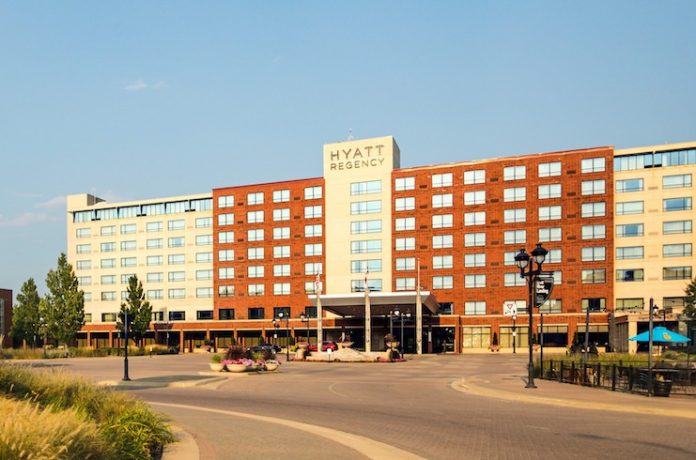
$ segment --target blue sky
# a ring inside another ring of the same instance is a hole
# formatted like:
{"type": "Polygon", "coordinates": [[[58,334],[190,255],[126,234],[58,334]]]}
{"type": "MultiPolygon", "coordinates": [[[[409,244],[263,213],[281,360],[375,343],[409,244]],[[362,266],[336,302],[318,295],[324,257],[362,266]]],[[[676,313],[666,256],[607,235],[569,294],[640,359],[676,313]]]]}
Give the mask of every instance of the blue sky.
{"type": "Polygon", "coordinates": [[[422,1],[280,2],[150,2],[0,1],[0,286],[17,290],[23,281],[33,276],[43,289],[45,275],[65,248],[65,194],[91,192],[109,199],[133,199],[210,191],[214,187],[321,175],[321,144],[346,139],[350,129],[356,138],[394,134],[402,150],[402,166],[407,166],[602,145],[631,146],[696,139],[696,1],[574,1],[428,2],[422,1]]]}

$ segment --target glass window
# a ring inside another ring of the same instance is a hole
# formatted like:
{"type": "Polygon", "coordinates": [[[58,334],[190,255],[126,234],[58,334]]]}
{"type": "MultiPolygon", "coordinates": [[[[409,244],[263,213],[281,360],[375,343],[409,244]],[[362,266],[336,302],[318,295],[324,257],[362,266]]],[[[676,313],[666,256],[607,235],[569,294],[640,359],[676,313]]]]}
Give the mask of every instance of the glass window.
{"type": "Polygon", "coordinates": [[[364,221],[355,221],[351,222],[351,234],[359,234],[374,233],[378,233],[382,231],[382,220],[366,220],[364,221]]]}
{"type": "Polygon", "coordinates": [[[173,247],[184,247],[185,245],[185,241],[184,237],[171,237],[169,238],[168,239],[168,247],[172,248],[173,247]]]}
{"type": "MultiPolygon", "coordinates": [[[[184,288],[178,288],[174,289],[168,289],[168,298],[171,299],[182,299],[186,297],[186,292],[184,288]]],[[[174,312],[170,312],[170,318],[171,320],[172,313],[176,313],[174,312]]]]}
{"type": "Polygon", "coordinates": [[[355,260],[351,261],[351,273],[364,273],[368,271],[371,273],[378,273],[382,271],[382,259],[367,259],[365,260],[355,260]]]}
{"type": "Polygon", "coordinates": [[[517,209],[508,209],[504,210],[504,222],[507,223],[526,222],[526,208],[519,208],[517,209]]]}
{"type": "Polygon", "coordinates": [[[669,221],[663,223],[663,234],[677,234],[692,233],[692,220],[681,220],[679,221],[669,221]]]}
{"type": "Polygon", "coordinates": [[[111,236],[116,234],[116,227],[114,226],[105,226],[100,228],[100,236],[111,236]]]}
{"type": "MultiPolygon", "coordinates": [[[[434,235],[432,239],[432,245],[433,249],[438,249],[453,248],[453,235],[434,235]]],[[[483,234],[484,241],[485,243],[485,234],[483,234]]]]}
{"type": "Polygon", "coordinates": [[[616,282],[627,282],[644,281],[644,269],[616,269],[616,282]]]}
{"type": "Polygon", "coordinates": [[[234,232],[232,231],[227,231],[225,232],[219,232],[218,235],[218,239],[219,243],[223,244],[226,243],[233,243],[234,241],[234,232]]]}
{"type": "Polygon", "coordinates": [[[444,255],[440,256],[432,256],[432,269],[449,269],[453,268],[453,256],[449,255],[444,255]]]}
{"type": "MultiPolygon", "coordinates": [[[[322,272],[322,263],[320,262],[311,262],[309,263],[305,263],[304,265],[305,275],[314,275],[321,274],[322,272]]],[[[289,268],[288,270],[288,276],[289,274],[289,268]]]]}
{"type": "Polygon", "coordinates": [[[503,255],[503,265],[508,266],[516,265],[514,258],[515,257],[517,253],[516,251],[511,251],[513,252],[504,252],[503,255]]]}
{"type": "Polygon", "coordinates": [[[149,283],[153,283],[162,282],[163,280],[163,273],[161,272],[151,272],[146,274],[146,281],[149,283]]]}
{"type": "Polygon", "coordinates": [[[619,215],[642,214],[644,211],[644,201],[633,201],[631,202],[620,202],[616,203],[616,214],[619,215]]]}
{"type": "MultiPolygon", "coordinates": [[[[464,213],[464,226],[486,225],[486,211],[481,211],[479,212],[472,212],[464,213]]],[[[451,227],[451,221],[449,225],[451,227]]],[[[437,228],[434,225],[433,228],[437,228]]]]}
{"type": "Polygon", "coordinates": [[[474,170],[470,171],[464,171],[464,185],[478,184],[485,183],[485,170],[474,170]]]}
{"type": "Polygon", "coordinates": [[[196,280],[199,281],[205,280],[209,280],[213,279],[213,270],[209,269],[205,269],[203,270],[196,270],[196,280]]]}
{"type": "MultiPolygon", "coordinates": [[[[382,279],[368,279],[367,288],[372,292],[378,291],[382,291],[382,279]]],[[[365,284],[363,279],[358,280],[351,280],[351,292],[365,292],[365,284]]]]}
{"type": "Polygon", "coordinates": [[[679,175],[672,175],[663,177],[663,189],[676,188],[688,188],[692,186],[692,174],[681,174],[679,175]]]}
{"type": "Polygon", "coordinates": [[[168,264],[172,265],[179,264],[184,264],[185,262],[185,258],[184,254],[172,254],[168,256],[168,264]]]}
{"type": "Polygon", "coordinates": [[[382,251],[382,240],[365,240],[361,241],[351,241],[351,253],[355,254],[368,253],[377,253],[382,251]]]}
{"type": "Polygon", "coordinates": [[[100,267],[103,268],[115,268],[116,266],[116,259],[110,258],[112,259],[101,259],[100,267]]]}
{"type": "Polygon", "coordinates": [[[168,273],[168,281],[171,282],[180,282],[185,281],[185,271],[171,271],[169,272],[168,273]]]}
{"type": "Polygon", "coordinates": [[[277,191],[273,191],[273,195],[272,198],[274,203],[289,202],[290,200],[290,191],[288,190],[275,190],[277,191]]]}
{"type": "Polygon", "coordinates": [[[543,199],[560,198],[562,193],[561,184],[547,184],[543,185],[538,185],[538,199],[543,199]]]}
{"type": "Polygon", "coordinates": [[[663,245],[663,257],[684,257],[692,255],[692,243],[680,243],[678,244],[667,244],[663,245]]]}
{"type": "Polygon", "coordinates": [[[606,236],[606,226],[602,224],[600,225],[590,225],[582,226],[582,240],[595,239],[604,239],[606,236]]]}
{"type": "Polygon", "coordinates": [[[552,227],[550,228],[540,228],[538,232],[539,236],[539,242],[561,241],[562,237],[562,231],[561,227],[552,227]]]}
{"type": "MultiPolygon", "coordinates": [[[[377,213],[381,213],[381,200],[374,200],[370,201],[351,202],[351,214],[354,215],[377,213]]],[[[319,217],[318,215],[314,217],[319,217]]]]}
{"type": "MultiPolygon", "coordinates": [[[[448,214],[444,215],[432,215],[432,228],[451,228],[453,225],[453,214],[448,214]]],[[[485,222],[485,213],[478,213],[483,215],[483,219],[485,222]]],[[[466,213],[465,216],[466,218],[466,213]]]]}
{"type": "Polygon", "coordinates": [[[517,187],[515,188],[508,188],[504,189],[504,202],[526,201],[526,187],[517,187]]]}
{"type": "Polygon", "coordinates": [[[505,167],[503,171],[504,177],[504,181],[519,180],[526,178],[526,166],[511,166],[509,167],[505,167]]]}
{"type": "Polygon", "coordinates": [[[218,196],[218,207],[220,208],[224,208],[233,207],[234,205],[234,196],[230,195],[225,195],[227,196],[218,196]]]}
{"type": "Polygon", "coordinates": [[[526,230],[511,230],[504,232],[504,244],[518,244],[526,242],[526,230]]]}
{"type": "Polygon", "coordinates": [[[230,225],[234,224],[234,214],[232,213],[227,213],[223,214],[219,214],[218,217],[218,225],[222,226],[225,225],[230,225]]]}
{"type": "Polygon", "coordinates": [[[290,219],[290,209],[288,208],[285,208],[281,209],[274,209],[273,212],[273,221],[289,221],[290,219]]]}
{"type": "Polygon", "coordinates": [[[252,242],[259,241],[263,241],[264,239],[264,229],[252,229],[247,231],[247,241],[252,242]]]}
{"type": "Polygon", "coordinates": [[[196,218],[195,223],[196,228],[207,228],[212,227],[212,218],[210,217],[204,217],[200,218],[196,218]]]}
{"type": "Polygon", "coordinates": [[[681,266],[677,267],[663,267],[663,280],[690,280],[692,277],[692,266],[681,266]]]}
{"type": "Polygon", "coordinates": [[[312,244],[305,244],[305,248],[304,252],[305,256],[321,256],[322,254],[322,244],[320,243],[314,243],[312,244]]]}
{"type": "Polygon", "coordinates": [[[606,189],[605,188],[605,180],[600,180],[582,181],[581,187],[582,195],[587,195],[604,194],[606,189]]]}
{"type": "Polygon", "coordinates": [[[410,237],[408,238],[397,238],[396,241],[396,250],[398,251],[409,250],[415,250],[415,239],[414,237],[410,237]]]}
{"type": "Polygon", "coordinates": [[[395,191],[402,191],[411,190],[415,189],[415,177],[404,177],[402,178],[395,178],[395,191]]]}
{"type": "Polygon", "coordinates": [[[91,235],[91,228],[80,228],[76,229],[76,237],[79,238],[83,238],[90,237],[91,235]]]}
{"type": "Polygon", "coordinates": [[[395,221],[395,231],[415,230],[415,217],[408,217],[406,218],[397,218],[395,221]]]}
{"type": "Polygon", "coordinates": [[[91,260],[78,260],[76,263],[76,268],[79,270],[86,270],[91,269],[91,260]]]}
{"type": "Polygon", "coordinates": [[[606,202],[598,202],[596,203],[582,203],[581,214],[583,218],[597,217],[606,216],[606,202]]]}
{"type": "Polygon", "coordinates": [[[486,264],[486,253],[478,253],[474,254],[464,254],[464,266],[468,268],[473,267],[484,267],[486,264]]]}
{"type": "Polygon", "coordinates": [[[251,193],[247,194],[247,204],[250,205],[259,205],[264,203],[264,193],[262,192],[254,192],[256,193],[251,193]]]}
{"type": "Polygon", "coordinates": [[[249,224],[256,223],[263,223],[264,221],[264,212],[263,210],[260,210],[256,211],[251,211],[247,212],[247,221],[249,224]]]}
{"type": "Polygon", "coordinates": [[[162,265],[163,261],[163,256],[147,256],[146,261],[146,265],[151,266],[162,265]]]}
{"type": "Polygon", "coordinates": [[[688,210],[692,209],[692,197],[682,197],[680,198],[663,199],[663,210],[666,212],[688,210]]]}
{"type": "Polygon", "coordinates": [[[248,319],[264,319],[264,308],[249,308],[248,311],[248,319]]]}
{"type": "Polygon", "coordinates": [[[510,273],[504,273],[504,286],[509,287],[521,286],[525,286],[526,282],[525,278],[522,278],[518,272],[514,272],[510,273]]]}
{"type": "Polygon", "coordinates": [[[464,205],[472,205],[485,204],[486,198],[486,191],[473,191],[469,192],[464,192],[464,205]]]}
{"type": "Polygon", "coordinates": [[[616,247],[616,260],[638,259],[642,259],[644,256],[644,246],[634,246],[630,247],[616,247]]]}
{"type": "Polygon", "coordinates": [[[416,257],[406,257],[404,258],[396,258],[395,261],[396,271],[402,271],[415,270],[416,266],[416,257]]]}
{"type": "Polygon", "coordinates": [[[465,304],[465,315],[486,315],[486,301],[466,301],[465,304]]]}
{"type": "Polygon", "coordinates": [[[260,260],[264,258],[264,248],[262,247],[257,247],[253,248],[247,248],[247,258],[250,260],[260,260]]]}
{"type": "Polygon", "coordinates": [[[290,283],[274,283],[273,286],[273,291],[274,295],[289,295],[291,290],[290,283]]]}
{"type": "Polygon", "coordinates": [[[433,174],[432,179],[432,187],[434,188],[452,186],[453,182],[453,177],[452,173],[444,173],[442,174],[433,174]]]}
{"type": "Polygon", "coordinates": [[[617,237],[634,237],[643,236],[644,232],[644,226],[641,222],[640,224],[622,224],[616,226],[616,231],[617,237]]]}
{"type": "MultiPolygon", "coordinates": [[[[278,265],[274,265],[273,268],[273,276],[276,277],[286,277],[290,276],[290,264],[282,264],[278,265]]],[[[305,266],[307,265],[306,263],[305,266]]]]}
{"type": "Polygon", "coordinates": [[[360,195],[377,193],[381,193],[382,189],[382,184],[380,180],[371,180],[373,181],[368,181],[351,183],[351,195],[360,195]]]}
{"type": "Polygon", "coordinates": [[[453,276],[433,276],[432,279],[432,285],[433,289],[453,289],[453,276]]]}
{"type": "Polygon", "coordinates": [[[115,242],[107,242],[105,243],[101,243],[100,246],[100,251],[103,252],[113,252],[116,250],[116,246],[115,242]]]}
{"type": "Polygon", "coordinates": [[[148,300],[153,300],[162,299],[163,297],[163,290],[161,289],[158,289],[154,290],[147,290],[146,296],[147,295],[148,300]]]}
{"type": "Polygon", "coordinates": [[[616,193],[624,193],[642,191],[644,188],[644,178],[633,178],[635,179],[616,180],[616,193]]]}
{"type": "Polygon", "coordinates": [[[467,233],[464,235],[465,239],[465,247],[470,247],[485,246],[486,242],[486,233],[467,233]]]}
{"type": "Polygon", "coordinates": [[[273,229],[273,238],[274,240],[278,240],[289,239],[290,237],[290,227],[278,227],[273,229]]]}
{"type": "Polygon", "coordinates": [[[135,257],[124,257],[126,258],[121,258],[121,267],[133,267],[137,265],[137,258],[135,257]]]}
{"type": "Polygon", "coordinates": [[[309,206],[305,207],[304,212],[304,218],[306,219],[317,218],[321,218],[322,216],[322,206],[318,205],[316,206],[309,206]]]}
{"type": "Polygon", "coordinates": [[[264,277],[265,271],[265,267],[263,266],[253,266],[253,265],[247,267],[247,277],[250,278],[260,278],[264,277]]]}
{"type": "Polygon", "coordinates": [[[556,220],[561,219],[562,215],[562,208],[559,204],[559,206],[555,206],[539,207],[538,211],[539,215],[538,217],[539,221],[556,220]]]}
{"type": "Polygon", "coordinates": [[[606,247],[583,247],[581,254],[581,261],[604,261],[606,257],[606,247]]]}
{"type": "Polygon", "coordinates": [[[408,291],[415,290],[416,284],[416,279],[412,277],[407,278],[395,278],[395,291],[408,291]]]}
{"type": "Polygon", "coordinates": [[[562,167],[561,166],[561,162],[552,162],[550,163],[542,163],[538,165],[538,176],[543,177],[560,176],[562,167]]]}
{"type": "Polygon", "coordinates": [[[80,245],[76,245],[76,252],[79,254],[86,254],[91,252],[91,244],[78,244],[80,245]]]}
{"type": "Polygon", "coordinates": [[[323,233],[321,224],[316,224],[314,225],[305,225],[305,231],[304,233],[306,238],[313,237],[321,237],[323,233]]]}
{"type": "MultiPolygon", "coordinates": [[[[232,285],[218,285],[218,293],[219,297],[231,297],[235,295],[235,287],[232,285]]],[[[232,318],[224,318],[223,312],[229,309],[220,309],[220,319],[234,319],[232,318]]]]}
{"type": "Polygon", "coordinates": [[[136,233],[137,228],[136,224],[122,224],[120,228],[121,234],[132,234],[136,233]]]}
{"type": "Polygon", "coordinates": [[[159,232],[163,230],[163,223],[161,222],[148,222],[146,225],[146,232],[159,232]]]}
{"type": "Polygon", "coordinates": [[[174,220],[169,220],[168,223],[168,230],[172,231],[177,230],[184,230],[185,228],[185,223],[184,219],[178,219],[174,220]]]}
{"type": "Polygon", "coordinates": [[[308,187],[304,189],[304,199],[307,200],[314,199],[318,199],[322,198],[322,187],[320,186],[315,186],[311,187],[308,187]]]}
{"type": "Polygon", "coordinates": [[[265,284],[256,283],[254,284],[249,284],[247,287],[248,295],[251,296],[261,296],[265,295],[265,284]]]}
{"type": "Polygon", "coordinates": [[[643,298],[620,298],[616,300],[616,310],[643,310],[643,298]]]}
{"type": "Polygon", "coordinates": [[[439,195],[432,195],[432,207],[436,208],[453,207],[453,198],[452,194],[443,194],[439,195]]]}
{"type": "Polygon", "coordinates": [[[605,171],[605,158],[592,158],[590,159],[583,159],[581,162],[581,170],[582,174],[587,173],[601,172],[605,171]]]}
{"type": "Polygon", "coordinates": [[[486,286],[486,275],[482,274],[475,274],[473,275],[465,275],[465,288],[482,288],[486,286]]]}
{"type": "Polygon", "coordinates": [[[276,258],[289,258],[290,256],[290,246],[277,246],[273,248],[273,257],[276,258]]]}
{"type": "Polygon", "coordinates": [[[588,269],[586,270],[582,270],[582,284],[598,284],[605,283],[606,279],[606,269],[588,269]]]}
{"type": "Polygon", "coordinates": [[[100,278],[100,283],[104,285],[112,284],[116,284],[116,276],[114,275],[102,275],[100,278]]]}
{"type": "Polygon", "coordinates": [[[590,311],[604,311],[606,307],[605,306],[605,298],[585,298],[581,300],[582,311],[585,312],[589,308],[590,311]]]}
{"type": "Polygon", "coordinates": [[[395,198],[395,211],[415,210],[415,197],[404,197],[402,198],[395,198]]]}
{"type": "Polygon", "coordinates": [[[561,263],[562,261],[562,250],[560,249],[553,249],[549,250],[545,260],[546,263],[561,263]]]}

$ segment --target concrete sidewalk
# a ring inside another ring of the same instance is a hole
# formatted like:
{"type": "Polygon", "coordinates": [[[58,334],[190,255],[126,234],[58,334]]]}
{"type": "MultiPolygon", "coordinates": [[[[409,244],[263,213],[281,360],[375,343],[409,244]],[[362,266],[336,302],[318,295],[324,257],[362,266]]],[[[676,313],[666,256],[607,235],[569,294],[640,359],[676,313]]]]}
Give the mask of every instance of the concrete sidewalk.
{"type": "Polygon", "coordinates": [[[654,397],[608,390],[539,379],[535,379],[536,389],[525,389],[527,375],[492,374],[472,376],[451,383],[453,389],[466,393],[503,400],[593,410],[664,416],[691,419],[696,419],[696,398],[686,396],[654,397]]]}

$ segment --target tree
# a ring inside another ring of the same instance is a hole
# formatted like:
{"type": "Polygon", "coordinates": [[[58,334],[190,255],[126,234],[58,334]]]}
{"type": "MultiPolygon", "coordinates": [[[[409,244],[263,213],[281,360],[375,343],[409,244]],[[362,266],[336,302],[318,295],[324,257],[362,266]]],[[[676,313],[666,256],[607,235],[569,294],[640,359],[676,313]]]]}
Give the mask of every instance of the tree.
{"type": "Polygon", "coordinates": [[[36,284],[33,278],[29,278],[22,286],[17,296],[17,304],[13,310],[13,317],[11,333],[12,337],[17,340],[24,340],[31,344],[32,348],[36,346],[37,340],[41,333],[41,328],[42,324],[39,306],[41,299],[38,293],[36,284]]]}
{"type": "Polygon", "coordinates": [[[696,279],[695,277],[685,289],[685,295],[686,293],[685,302],[684,315],[687,319],[692,320],[696,320],[696,279]]]}
{"type": "Polygon", "coordinates": [[[46,284],[49,292],[45,297],[45,305],[42,313],[44,318],[47,336],[66,345],[74,341],[75,336],[84,324],[84,292],[79,289],[78,282],[72,267],[68,262],[65,254],[61,253],[57,263],[57,268],[48,272],[46,279],[46,284]]]}
{"type": "Polygon", "coordinates": [[[139,346],[145,334],[148,330],[152,314],[152,308],[150,303],[145,298],[144,290],[142,284],[135,274],[128,279],[127,300],[121,304],[121,309],[119,313],[119,320],[117,326],[118,330],[124,331],[124,322],[126,309],[128,312],[129,338],[133,339],[139,346]]]}

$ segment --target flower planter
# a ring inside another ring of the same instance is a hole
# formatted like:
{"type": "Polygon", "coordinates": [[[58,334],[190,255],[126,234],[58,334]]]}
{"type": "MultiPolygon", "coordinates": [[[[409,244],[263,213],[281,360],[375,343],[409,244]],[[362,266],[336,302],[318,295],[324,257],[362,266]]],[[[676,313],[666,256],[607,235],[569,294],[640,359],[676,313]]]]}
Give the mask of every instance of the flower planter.
{"type": "Polygon", "coordinates": [[[228,372],[233,372],[238,373],[247,371],[250,368],[244,364],[226,364],[225,366],[228,372]]]}
{"type": "Polygon", "coordinates": [[[280,364],[277,362],[273,362],[267,361],[265,364],[265,369],[268,371],[273,371],[277,370],[280,364]]]}
{"type": "Polygon", "coordinates": [[[220,372],[224,369],[225,365],[221,363],[209,363],[210,367],[211,370],[215,372],[220,372]]]}

